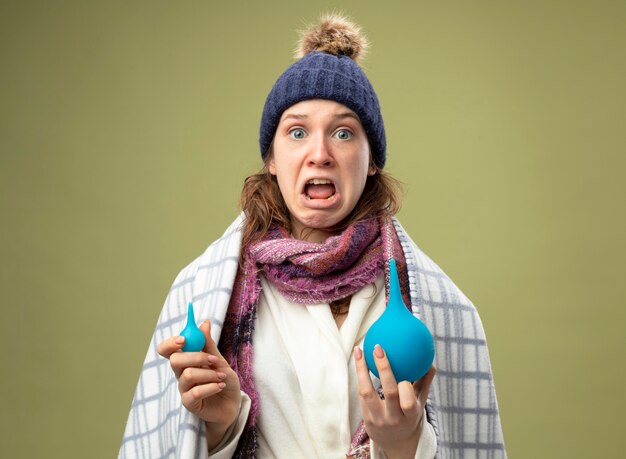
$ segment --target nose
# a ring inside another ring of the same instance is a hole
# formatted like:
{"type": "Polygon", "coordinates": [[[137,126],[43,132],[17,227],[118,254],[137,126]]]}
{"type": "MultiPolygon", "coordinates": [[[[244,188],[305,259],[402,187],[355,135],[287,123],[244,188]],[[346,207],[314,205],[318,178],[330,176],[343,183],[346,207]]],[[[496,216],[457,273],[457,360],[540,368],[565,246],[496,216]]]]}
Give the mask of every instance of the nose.
{"type": "Polygon", "coordinates": [[[314,136],[313,142],[311,142],[311,148],[308,160],[310,165],[321,166],[330,166],[332,163],[332,156],[330,150],[330,146],[325,136],[323,135],[314,136]]]}

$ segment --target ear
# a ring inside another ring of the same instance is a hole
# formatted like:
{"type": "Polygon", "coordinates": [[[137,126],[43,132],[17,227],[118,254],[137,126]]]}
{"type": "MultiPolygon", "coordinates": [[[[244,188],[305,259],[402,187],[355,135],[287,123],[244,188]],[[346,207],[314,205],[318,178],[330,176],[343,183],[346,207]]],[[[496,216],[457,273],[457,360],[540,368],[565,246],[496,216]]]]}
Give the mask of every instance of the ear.
{"type": "Polygon", "coordinates": [[[272,175],[276,176],[276,170],[274,161],[273,157],[269,160],[268,165],[268,170],[270,173],[272,175]]]}
{"type": "Polygon", "coordinates": [[[371,146],[370,149],[369,160],[367,176],[373,176],[375,175],[377,171],[371,151],[371,146]]]}

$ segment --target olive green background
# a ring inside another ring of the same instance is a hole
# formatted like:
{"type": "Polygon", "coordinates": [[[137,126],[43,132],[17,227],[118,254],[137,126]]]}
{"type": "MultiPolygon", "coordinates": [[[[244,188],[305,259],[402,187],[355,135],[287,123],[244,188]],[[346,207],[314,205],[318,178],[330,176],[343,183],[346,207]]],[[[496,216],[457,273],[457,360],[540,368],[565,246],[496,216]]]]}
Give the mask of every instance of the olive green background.
{"type": "Polygon", "coordinates": [[[238,212],[237,201],[243,178],[261,166],[256,137],[262,105],[273,82],[289,63],[298,29],[331,8],[343,9],[364,27],[373,45],[365,66],[381,100],[388,136],[388,170],[406,184],[406,197],[400,217],[414,239],[444,269],[477,305],[487,332],[506,441],[510,458],[623,458],[625,351],[625,253],[626,5],[623,1],[527,1],[385,2],[377,1],[266,2],[162,1],[0,1],[0,263],[1,335],[1,457],[110,458],[116,455],[140,368],[155,321],[174,275],[223,231],[238,212]]]}

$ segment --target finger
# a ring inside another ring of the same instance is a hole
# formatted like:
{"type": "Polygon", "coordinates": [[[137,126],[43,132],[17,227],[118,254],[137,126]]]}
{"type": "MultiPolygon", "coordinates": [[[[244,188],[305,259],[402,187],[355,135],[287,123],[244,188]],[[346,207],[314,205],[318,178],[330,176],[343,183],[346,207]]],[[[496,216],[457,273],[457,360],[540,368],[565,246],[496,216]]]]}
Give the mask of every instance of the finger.
{"type": "Polygon", "coordinates": [[[196,385],[189,390],[181,394],[181,399],[184,406],[191,410],[198,409],[201,405],[203,400],[216,394],[222,391],[226,383],[220,382],[218,383],[211,383],[200,385],[196,385]]]}
{"type": "Polygon", "coordinates": [[[210,356],[203,352],[176,352],[169,357],[170,365],[175,374],[177,379],[179,378],[182,372],[188,367],[209,368],[213,362],[212,361],[210,356]]]}
{"type": "Polygon", "coordinates": [[[421,410],[413,385],[407,381],[403,381],[398,384],[399,404],[403,414],[407,417],[416,419],[419,417],[421,410]]]}
{"type": "Polygon", "coordinates": [[[172,354],[181,350],[184,345],[185,341],[184,337],[180,336],[173,336],[161,342],[157,346],[157,353],[162,356],[169,359],[172,354]]]}
{"type": "Polygon", "coordinates": [[[220,371],[216,371],[211,369],[206,369],[200,368],[190,367],[183,370],[180,376],[178,387],[181,394],[190,390],[195,386],[211,383],[218,383],[223,382],[226,378],[226,374],[220,371]]]}
{"type": "Polygon", "coordinates": [[[373,386],[362,350],[357,345],[354,349],[354,359],[357,377],[358,392],[361,408],[363,418],[372,413],[378,413],[382,402],[373,386]]]}
{"type": "Polygon", "coordinates": [[[212,338],[210,333],[212,324],[208,319],[199,326],[200,330],[204,333],[206,340],[205,346],[203,351],[211,355],[217,356],[220,359],[225,361],[218,348],[216,343],[212,338]]]}
{"type": "Polygon", "coordinates": [[[422,406],[426,406],[426,401],[428,397],[430,388],[437,371],[435,366],[432,365],[426,374],[412,385],[416,395],[422,406]]]}
{"type": "Polygon", "coordinates": [[[387,357],[382,347],[377,344],[374,348],[374,361],[379,373],[379,377],[385,399],[385,406],[389,413],[393,415],[400,414],[401,409],[399,403],[398,385],[387,357]]]}

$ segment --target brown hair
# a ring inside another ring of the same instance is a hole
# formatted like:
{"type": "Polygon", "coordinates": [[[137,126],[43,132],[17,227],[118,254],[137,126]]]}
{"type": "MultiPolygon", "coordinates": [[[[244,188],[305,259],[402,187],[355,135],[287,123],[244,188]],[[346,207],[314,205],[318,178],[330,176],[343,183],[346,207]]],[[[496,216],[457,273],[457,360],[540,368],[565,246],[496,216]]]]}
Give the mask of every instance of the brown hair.
{"type": "MultiPolygon", "coordinates": [[[[271,158],[271,152],[261,171],[245,179],[240,199],[240,206],[245,215],[242,244],[242,252],[249,243],[264,237],[273,222],[292,232],[290,214],[280,191],[276,177],[269,173],[268,165],[271,158]]],[[[327,228],[332,232],[340,232],[354,222],[368,218],[377,217],[384,214],[395,215],[400,209],[401,182],[394,178],[370,161],[375,173],[368,177],[362,194],[354,209],[346,218],[332,228],[327,228]]]]}

